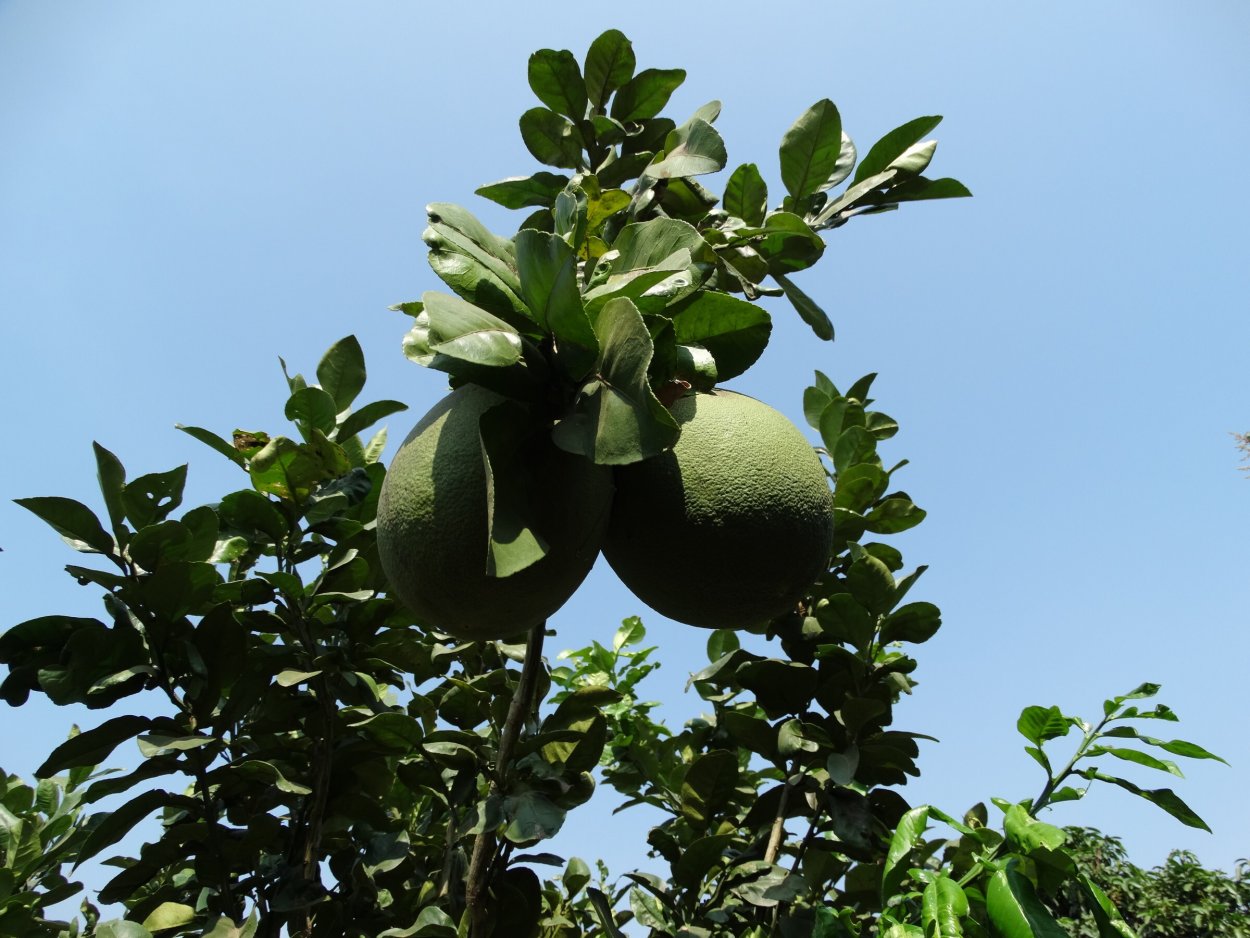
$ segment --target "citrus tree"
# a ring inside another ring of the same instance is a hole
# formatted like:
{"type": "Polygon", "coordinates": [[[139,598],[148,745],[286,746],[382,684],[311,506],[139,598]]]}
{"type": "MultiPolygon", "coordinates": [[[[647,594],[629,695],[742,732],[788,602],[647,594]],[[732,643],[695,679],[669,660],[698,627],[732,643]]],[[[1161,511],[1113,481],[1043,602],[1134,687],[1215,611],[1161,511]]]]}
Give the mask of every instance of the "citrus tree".
{"type": "Polygon", "coordinates": [[[528,80],[541,104],[520,117],[525,146],[547,169],[484,186],[478,194],[528,214],[513,235],[496,235],[456,204],[429,206],[429,262],[447,287],[397,307],[412,318],[404,353],[450,378],[450,394],[418,423],[386,471],[382,420],[406,408],[394,400],[363,402],[365,356],[352,336],[334,343],[309,378],[286,372],[285,430],[182,428],[238,467],[239,488],[204,506],[183,506],[186,466],[131,476],[116,455],[96,443],[101,512],[66,496],[18,499],[95,564],[67,566],[71,578],[103,595],[100,617],[39,616],[0,635],[1,696],[19,707],[34,693],[103,713],[50,752],[33,788],[12,777],[0,798],[0,932],[24,935],[401,936],[836,936],[1065,935],[1046,899],[1076,889],[1103,937],[1133,932],[1042,811],[1103,781],[1148,799],[1187,825],[1206,826],[1171,789],[1142,789],[1111,771],[1117,760],[1179,774],[1167,756],[1216,758],[1195,744],[1144,735],[1141,721],[1174,721],[1149,684],[1106,701],[1097,722],[1031,706],[1018,725],[1046,778],[1037,796],[954,814],[908,803],[898,788],[917,773],[918,734],[894,727],[894,706],[915,687],[913,649],[939,630],[939,609],[912,595],[925,567],[909,568],[890,538],[925,519],[877,451],[899,428],[871,399],[872,375],[839,384],[819,372],[802,397],[816,447],[772,407],[720,389],[762,355],[773,327],[762,297],[784,298],[822,341],[834,337],[830,319],[792,278],[822,258],[825,231],[907,202],[969,195],[958,181],[927,177],[937,116],[907,121],[860,155],[828,99],[803,112],[781,141],[779,201],[753,163],[734,167],[718,195],[697,180],[729,167],[713,101],[680,123],[660,115],[684,71],[637,67],[631,42],[609,30],[583,56],[543,49],[529,59],[528,80]],[[650,606],[707,631],[708,664],[689,678],[703,713],[674,728],[656,719],[643,682],[661,654],[634,616],[600,642],[545,660],[546,620],[576,588],[602,546],[621,578],[650,606]],[[668,866],[666,875],[623,871],[542,850],[573,810],[598,794],[662,813],[637,846],[668,866]],[[78,889],[62,869],[101,856],[117,871],[70,922],[48,912],[78,889]],[[143,819],[157,816],[160,833],[132,856],[112,854],[143,819]],[[132,742],[145,759],[126,775],[96,768],[132,742]],[[751,484],[725,485],[727,465],[762,467],[751,484]],[[94,903],[120,903],[124,917],[101,923],[94,903]]]}

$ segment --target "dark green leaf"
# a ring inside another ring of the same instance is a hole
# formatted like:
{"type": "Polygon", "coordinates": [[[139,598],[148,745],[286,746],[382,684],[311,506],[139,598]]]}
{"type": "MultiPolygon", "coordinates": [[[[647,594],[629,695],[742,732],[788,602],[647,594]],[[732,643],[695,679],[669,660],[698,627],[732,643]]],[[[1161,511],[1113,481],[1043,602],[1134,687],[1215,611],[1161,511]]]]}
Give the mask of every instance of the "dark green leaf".
{"type": "Polygon", "coordinates": [[[179,799],[167,792],[159,790],[151,790],[142,793],[104,817],[98,825],[94,826],[75,857],[74,868],[120,840],[141,820],[156,810],[176,803],[179,799]]]}
{"type": "Polygon", "coordinates": [[[1040,849],[1055,850],[1061,848],[1067,839],[1067,835],[1061,829],[1037,820],[1033,817],[1020,805],[1012,805],[1005,811],[1004,824],[1004,831],[1012,845],[1023,853],[1032,853],[1040,849]]]}
{"type": "Polygon", "coordinates": [[[763,237],[754,244],[757,251],[768,260],[770,273],[775,276],[808,268],[817,262],[825,250],[825,242],[804,219],[790,212],[774,212],[766,218],[763,237]]]}
{"type": "Polygon", "coordinates": [[[723,293],[701,291],[670,309],[676,341],[681,345],[695,345],[707,349],[715,360],[718,381],[724,382],[740,375],[753,365],[767,345],[771,332],[771,321],[766,311],[756,305],[723,293]]]}
{"type": "Polygon", "coordinates": [[[636,122],[656,117],[668,102],[672,94],[685,80],[686,72],[682,69],[658,69],[650,68],[636,74],[620,88],[613,101],[610,112],[613,119],[623,122],[636,122]]]}
{"type": "Polygon", "coordinates": [[[118,531],[123,524],[125,513],[122,498],[125,480],[125,469],[118,457],[97,442],[92,442],[96,461],[99,487],[114,531],[118,531]]]}
{"type": "Polygon", "coordinates": [[[175,427],[210,447],[240,466],[245,466],[245,456],[229,442],[211,431],[199,427],[176,424],[175,427]]]}
{"type": "Polygon", "coordinates": [[[866,517],[866,526],[869,531],[879,534],[890,534],[905,531],[921,523],[926,516],[926,512],[915,505],[910,498],[903,496],[893,496],[878,504],[866,517]]]}
{"type": "Polygon", "coordinates": [[[534,108],[525,112],[520,119],[520,128],[523,141],[531,154],[541,163],[561,168],[577,169],[581,166],[583,141],[575,125],[566,118],[547,108],[534,108]]]}
{"type": "Polygon", "coordinates": [[[1130,762],[1172,774],[1179,777],[1184,777],[1177,765],[1169,760],[1162,760],[1143,752],[1135,750],[1116,747],[1096,746],[1086,751],[1090,757],[1102,755],[1110,755],[1121,760],[1130,762]]]}
{"type": "Polygon", "coordinates": [[[819,191],[824,191],[836,186],[849,177],[857,159],[857,151],[852,139],[843,131],[841,137],[841,145],[838,159],[831,174],[820,187],[819,191]]]}
{"type": "Polygon", "coordinates": [[[546,542],[530,526],[532,519],[528,492],[533,487],[526,468],[523,446],[533,431],[528,412],[519,402],[505,400],[482,414],[479,426],[487,474],[488,533],[488,553],[484,560],[486,572],[491,576],[506,577],[526,568],[544,557],[548,549],[546,542]]]}
{"type": "Polygon", "coordinates": [[[840,115],[832,101],[823,98],[806,111],[785,134],[780,149],[781,176],[790,196],[795,203],[819,190],[834,172],[842,150],[842,132],[840,115]]]}
{"type": "Polygon", "coordinates": [[[251,535],[262,534],[274,541],[280,541],[288,532],[287,524],[282,514],[273,503],[258,492],[244,490],[226,495],[218,506],[218,512],[225,528],[251,535]]]}
{"type": "Polygon", "coordinates": [[[531,55],[528,64],[528,80],[531,88],[542,103],[552,110],[567,116],[575,121],[581,120],[585,115],[587,103],[586,87],[576,58],[567,50],[542,49],[531,55]]]}
{"type": "MultiPolygon", "coordinates": [[[[861,512],[865,511],[883,494],[889,483],[889,477],[881,467],[870,464],[853,465],[837,476],[834,500],[835,507],[861,512]]],[[[825,420],[818,422],[818,428],[824,429],[825,420]]],[[[826,408],[826,413],[830,412],[831,408],[826,408]]],[[[835,433],[840,434],[840,426],[835,433]]],[[[831,426],[829,431],[834,432],[831,426]]]]}
{"type": "Polygon", "coordinates": [[[1187,826],[1211,832],[1209,826],[1178,796],[1171,789],[1143,789],[1124,779],[1112,776],[1094,769],[1087,769],[1082,773],[1085,778],[1114,784],[1154,804],[1187,826]]]}
{"type": "Polygon", "coordinates": [[[511,177],[478,188],[475,193],[510,209],[518,209],[531,206],[551,207],[559,193],[564,190],[569,181],[568,177],[541,171],[528,177],[511,177]]]}
{"type": "Polygon", "coordinates": [[[954,179],[948,178],[931,179],[920,177],[914,179],[910,179],[888,189],[882,197],[883,201],[894,203],[901,202],[967,197],[973,195],[966,186],[954,179]]]}
{"type": "Polygon", "coordinates": [[[336,423],[336,416],[340,409],[331,395],[320,387],[308,386],[293,393],[288,400],[285,409],[285,416],[290,420],[305,424],[309,427],[318,429],[325,433],[329,433],[334,430],[336,423]]]}
{"type": "Polygon", "coordinates": [[[736,754],[726,750],[713,750],[697,757],[689,766],[681,787],[681,814],[698,829],[704,829],[718,812],[725,808],[736,787],[738,778],[738,764],[736,754]]]}
{"type": "Polygon", "coordinates": [[[959,884],[946,875],[940,875],[929,883],[924,890],[922,900],[922,919],[926,938],[958,938],[963,935],[961,920],[968,915],[969,907],[968,899],[959,884]]]}
{"type": "Polygon", "coordinates": [[[429,248],[428,260],[435,273],[463,299],[506,320],[515,327],[526,327],[529,315],[521,299],[512,242],[493,234],[465,208],[449,203],[431,203],[426,209],[430,225],[421,236],[429,248]]]}
{"type": "Polygon", "coordinates": [[[557,806],[545,795],[536,791],[526,791],[503,798],[503,810],[507,825],[503,836],[514,843],[524,843],[553,837],[560,829],[565,819],[565,811],[557,806]]]}
{"type": "Polygon", "coordinates": [[[166,472],[146,474],[128,483],[123,492],[123,502],[127,516],[136,529],[163,520],[181,504],[188,466],[184,465],[166,472]]]}
{"type": "Polygon", "coordinates": [[[337,440],[341,441],[346,440],[371,426],[378,421],[395,413],[407,410],[407,405],[393,400],[383,400],[370,403],[348,415],[337,428],[334,435],[337,440]]]}
{"type": "Polygon", "coordinates": [[[559,235],[527,230],[516,235],[516,255],[523,297],[536,321],[555,337],[559,359],[574,380],[581,380],[594,364],[599,350],[598,340],[583,307],[578,281],[578,260],[572,249],[559,235]]]}
{"type": "Polygon", "coordinates": [[[91,730],[74,735],[54,749],[34,774],[40,778],[48,778],[63,770],[83,766],[96,766],[105,760],[120,743],[135,736],[152,725],[152,718],[127,715],[111,719],[91,730]]]}
{"type": "Polygon", "coordinates": [[[363,352],[356,336],[347,336],[337,342],[327,350],[317,367],[317,377],[323,389],[329,394],[339,411],[345,410],[356,398],[366,381],[366,371],[363,352]]]}
{"type": "Polygon", "coordinates": [[[625,84],[633,75],[636,61],[631,42],[619,30],[609,29],[596,38],[591,45],[586,58],[584,71],[589,103],[596,108],[602,108],[613,91],[625,84]]]}
{"type": "Polygon", "coordinates": [[[671,447],[679,433],[676,421],[655,397],[648,384],[647,371],[654,351],[649,332],[638,310],[630,300],[617,298],[606,303],[597,317],[596,330],[602,344],[595,378],[582,387],[572,412],[555,426],[552,438],[561,449],[585,456],[600,464],[624,464],[639,461],[671,447]]]}
{"type": "Polygon", "coordinates": [[[115,550],[113,538],[105,531],[96,515],[86,506],[73,499],[55,496],[15,499],[15,503],[30,511],[54,529],[68,545],[79,551],[112,555],[115,550]]]}
{"type": "Polygon", "coordinates": [[[857,648],[864,648],[874,635],[876,621],[873,615],[849,593],[838,593],[818,602],[815,609],[815,617],[829,636],[841,642],[848,643],[857,648]]]}
{"type": "Polygon", "coordinates": [[[759,226],[763,224],[767,210],[767,187],[755,163],[746,163],[739,166],[731,175],[725,186],[723,207],[730,215],[743,219],[748,225],[759,226]]]}
{"type": "Polygon", "coordinates": [[[937,606],[927,602],[908,603],[898,608],[884,619],[881,626],[881,642],[905,641],[915,643],[922,643],[932,637],[940,627],[940,612],[937,606]]]}
{"type": "Polygon", "coordinates": [[[813,331],[819,339],[830,341],[834,340],[834,328],[827,314],[814,301],[783,274],[774,273],[774,278],[782,288],[790,302],[803,320],[813,331]]]}
{"type": "Polygon", "coordinates": [[[853,180],[856,184],[884,171],[910,148],[938,125],[942,121],[942,116],[926,116],[914,119],[890,131],[873,145],[858,167],[853,180]]]}

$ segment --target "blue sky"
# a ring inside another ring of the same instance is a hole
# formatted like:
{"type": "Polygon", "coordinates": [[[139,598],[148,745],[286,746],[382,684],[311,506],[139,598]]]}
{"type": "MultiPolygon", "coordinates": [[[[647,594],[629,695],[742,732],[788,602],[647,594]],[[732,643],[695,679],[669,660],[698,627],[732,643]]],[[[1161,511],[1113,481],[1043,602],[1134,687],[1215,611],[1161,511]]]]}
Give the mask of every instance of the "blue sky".
{"type": "MultiPolygon", "coordinates": [[[[717,97],[731,165],[753,160],[779,192],[776,147],[784,130],[815,99],[832,97],[861,150],[890,128],[920,114],[944,114],[933,173],[961,178],[975,199],[907,206],[833,231],[824,261],[795,280],[833,316],[838,341],[819,344],[784,306],[763,361],[733,385],[801,420],[800,394],[817,367],[842,384],[875,370],[877,403],[903,425],[884,455],[910,459],[904,486],[931,517],[896,541],[910,562],[931,565],[914,595],[943,607],[945,628],[919,651],[921,687],[899,708],[898,726],[936,735],[906,796],[956,812],[994,795],[1021,800],[1042,784],[1013,727],[1023,705],[1056,703],[1069,712],[1096,714],[1103,698],[1153,680],[1184,722],[1174,729],[1233,763],[1196,763],[1174,787],[1216,830],[1197,833],[1111,789],[1051,813],[1053,822],[1095,825],[1124,838],[1136,862],[1153,865],[1178,846],[1226,868],[1250,852],[1250,756],[1242,690],[1250,649],[1250,490],[1229,432],[1250,429],[1248,191],[1238,177],[1250,144],[1250,7],[1234,2],[950,3],[706,5],[634,2],[626,15],[553,2],[537,13],[494,2],[467,8],[409,3],[58,4],[0,0],[0,384],[9,414],[9,458],[0,463],[0,628],[49,612],[95,614],[97,599],[60,572],[75,556],[10,498],[56,493],[98,505],[90,441],[100,440],[136,474],[191,462],[187,505],[213,500],[240,482],[227,462],[173,428],[175,423],[280,430],[284,392],[277,356],[309,374],[327,345],[353,332],[367,351],[372,397],[408,400],[413,412],[391,419],[394,440],[444,393],[443,377],[406,362],[398,345],[407,323],[385,307],[437,287],[420,240],[426,202],[459,201],[502,232],[520,219],[472,195],[476,185],[537,169],[515,130],[518,114],[535,104],[525,82],[525,59],[538,47],[584,49],[603,28],[620,27],[633,39],[641,67],[684,67],[690,75],[668,110],[679,117],[717,97]]],[[[671,722],[697,715],[699,701],[681,688],[703,661],[704,633],[650,615],[602,564],[553,623],[552,650],[608,639],[622,617],[641,613],[665,665],[649,679],[671,722]]],[[[33,703],[0,719],[0,766],[27,775],[75,720],[89,726],[101,716],[33,703]]],[[[640,814],[607,819],[613,796],[604,791],[588,817],[571,820],[558,847],[590,858],[607,841],[615,871],[641,861],[640,814]]]]}

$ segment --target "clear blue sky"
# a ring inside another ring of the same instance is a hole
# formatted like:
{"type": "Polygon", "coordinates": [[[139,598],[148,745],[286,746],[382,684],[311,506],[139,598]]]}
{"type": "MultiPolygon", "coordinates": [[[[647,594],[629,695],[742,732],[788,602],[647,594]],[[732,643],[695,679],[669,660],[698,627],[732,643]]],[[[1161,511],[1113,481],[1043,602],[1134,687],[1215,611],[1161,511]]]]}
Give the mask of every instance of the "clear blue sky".
{"type": "MultiPolygon", "coordinates": [[[[191,462],[188,505],[214,499],[241,481],[226,461],[172,428],[177,423],[280,431],[284,388],[276,357],[309,373],[332,340],[355,332],[369,359],[372,397],[408,400],[413,412],[391,420],[394,439],[443,394],[443,377],[406,362],[398,346],[406,321],[385,307],[437,287],[420,239],[427,201],[460,201],[502,232],[519,219],[471,194],[478,184],[537,169],[515,130],[518,114],[535,104],[524,80],[527,55],[541,46],[583,51],[603,28],[622,27],[634,41],[641,67],[685,67],[690,75],[669,109],[680,116],[718,97],[731,164],[756,161],[777,190],[776,143],[812,101],[831,96],[861,148],[907,118],[942,113],[935,173],[961,178],[977,196],[858,220],[834,233],[824,262],[798,281],[836,320],[838,342],[820,344],[781,306],[773,343],[757,368],[733,384],[801,420],[800,393],[817,367],[842,383],[876,370],[878,404],[903,424],[886,455],[910,459],[905,486],[931,518],[896,541],[910,562],[931,565],[914,595],[941,605],[946,626],[919,654],[921,687],[899,710],[898,726],[936,735],[906,796],[957,812],[979,800],[1033,796],[1042,782],[1014,732],[1018,710],[1035,702],[1095,715],[1103,698],[1151,679],[1184,720],[1176,732],[1228,757],[1232,768],[1200,762],[1175,787],[1216,830],[1197,833],[1111,789],[1052,813],[1054,822],[1095,824],[1124,838],[1135,860],[1149,866],[1181,846],[1224,868],[1250,853],[1250,759],[1243,687],[1250,654],[1250,480],[1240,473],[1230,431],[1250,429],[1249,191],[1240,178],[1250,145],[1250,7],[1236,2],[897,3],[633,4],[608,14],[580,5],[366,3],[79,4],[0,0],[0,385],[9,415],[8,457],[0,465],[0,628],[49,612],[95,614],[98,600],[60,571],[78,558],[10,498],[65,494],[98,506],[90,441],[99,439],[137,474],[191,462]]],[[[608,639],[621,617],[641,612],[664,655],[651,689],[674,722],[697,714],[699,701],[681,687],[703,660],[704,633],[649,615],[602,564],[554,623],[553,650],[608,639]]],[[[32,704],[0,716],[0,766],[28,774],[75,720],[91,726],[102,716],[32,704]]],[[[620,816],[608,837],[593,828],[614,802],[606,790],[588,819],[571,821],[558,848],[590,858],[606,843],[614,870],[642,861],[641,814],[620,816]]]]}

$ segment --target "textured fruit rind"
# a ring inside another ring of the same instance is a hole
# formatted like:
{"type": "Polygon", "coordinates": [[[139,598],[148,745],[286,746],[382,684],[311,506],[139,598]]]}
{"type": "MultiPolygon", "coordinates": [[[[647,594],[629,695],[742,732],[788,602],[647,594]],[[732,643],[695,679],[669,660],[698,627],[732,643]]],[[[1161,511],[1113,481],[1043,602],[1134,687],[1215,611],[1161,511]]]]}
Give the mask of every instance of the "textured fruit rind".
{"type": "Polygon", "coordinates": [[[503,398],[473,384],[447,394],[414,428],[393,458],[379,495],[377,528],[380,559],[394,592],[426,626],[469,640],[492,640],[516,635],[549,617],[571,596],[594,564],[605,531],[612,492],[611,471],[556,449],[545,436],[534,440],[524,459],[534,528],[548,544],[548,556],[510,576],[498,578],[486,574],[488,536],[487,483],[479,433],[479,416],[503,398]]]}
{"type": "Polygon", "coordinates": [[[823,466],[808,440],[784,415],[751,397],[720,390],[681,398],[671,408],[683,431],[673,450],[616,471],[616,494],[603,553],[619,578],[640,599],[667,618],[706,628],[737,628],[763,623],[790,611],[828,564],[832,538],[832,496],[823,466]]]}

